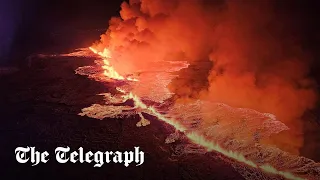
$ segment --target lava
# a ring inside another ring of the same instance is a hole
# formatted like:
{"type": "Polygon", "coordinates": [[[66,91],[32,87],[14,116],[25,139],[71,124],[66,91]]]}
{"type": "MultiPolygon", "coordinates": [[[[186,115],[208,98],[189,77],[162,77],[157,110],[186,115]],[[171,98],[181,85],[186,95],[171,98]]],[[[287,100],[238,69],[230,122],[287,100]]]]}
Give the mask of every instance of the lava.
{"type": "MultiPolygon", "coordinates": [[[[119,87],[116,88],[119,92],[125,94],[122,96],[125,100],[132,99],[134,102],[135,108],[141,109],[156,117],[160,120],[174,127],[178,131],[183,132],[190,141],[207,149],[207,151],[214,151],[220,153],[229,158],[246,165],[260,170],[267,173],[274,175],[279,175],[288,179],[298,180],[303,179],[289,172],[278,170],[272,166],[268,164],[259,165],[249,160],[243,155],[239,152],[235,152],[230,150],[225,149],[217,143],[213,141],[206,138],[206,136],[196,132],[188,130],[188,128],[183,125],[177,120],[168,118],[164,115],[157,111],[157,109],[144,103],[141,98],[131,92],[127,92],[119,87]]],[[[123,76],[119,75],[109,62],[108,59],[112,58],[110,51],[105,48],[103,52],[99,52],[90,46],[90,50],[102,57],[105,65],[102,68],[107,70],[106,76],[112,79],[122,80],[126,79],[123,76]]],[[[142,118],[143,120],[143,116],[139,116],[142,118]]]]}
{"type": "Polygon", "coordinates": [[[125,80],[125,79],[129,81],[137,81],[137,79],[129,77],[126,78],[122,76],[116,71],[114,69],[110,64],[111,63],[107,60],[110,58],[111,58],[111,52],[107,49],[105,48],[103,52],[100,52],[95,49],[91,47],[89,49],[94,53],[100,55],[103,59],[104,66],[101,67],[104,69],[104,75],[112,79],[119,80],[125,80]]]}

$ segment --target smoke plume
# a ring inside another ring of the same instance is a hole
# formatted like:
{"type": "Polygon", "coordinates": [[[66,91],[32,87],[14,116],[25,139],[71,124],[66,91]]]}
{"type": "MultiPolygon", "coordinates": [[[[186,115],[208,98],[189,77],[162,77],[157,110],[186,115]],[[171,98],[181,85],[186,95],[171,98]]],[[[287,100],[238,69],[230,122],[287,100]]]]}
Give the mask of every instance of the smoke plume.
{"type": "Polygon", "coordinates": [[[210,101],[225,103],[234,107],[250,108],[262,112],[274,113],[279,120],[285,123],[291,130],[279,135],[269,141],[290,152],[297,153],[303,142],[302,129],[303,120],[301,118],[305,111],[313,107],[317,99],[317,94],[314,87],[314,81],[308,77],[310,63],[310,59],[300,46],[299,37],[292,24],[276,12],[275,5],[272,1],[242,1],[238,0],[230,1],[172,0],[168,1],[158,0],[131,0],[122,4],[121,18],[112,18],[107,32],[101,36],[101,40],[95,44],[95,48],[102,50],[107,47],[111,51],[113,58],[111,62],[116,70],[121,74],[131,74],[142,71],[149,70],[153,63],[159,61],[188,61],[191,65],[189,69],[181,71],[180,77],[170,84],[170,89],[175,92],[179,100],[194,98],[210,101]]]}

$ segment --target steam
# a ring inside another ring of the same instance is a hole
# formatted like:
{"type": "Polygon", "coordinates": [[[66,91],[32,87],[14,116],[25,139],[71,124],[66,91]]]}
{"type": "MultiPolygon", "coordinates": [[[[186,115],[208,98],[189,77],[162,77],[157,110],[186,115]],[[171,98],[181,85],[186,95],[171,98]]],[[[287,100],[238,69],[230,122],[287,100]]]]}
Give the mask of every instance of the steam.
{"type": "Polygon", "coordinates": [[[274,4],[269,1],[218,1],[212,2],[196,0],[173,0],[169,1],[155,0],[132,0],[122,3],[121,18],[112,18],[108,30],[93,47],[101,51],[106,47],[111,51],[113,58],[110,62],[121,75],[129,74],[156,69],[153,64],[157,62],[187,60],[192,66],[187,71],[181,71],[181,79],[177,79],[170,84],[170,89],[175,92],[179,100],[194,98],[216,102],[225,103],[231,106],[249,108],[262,112],[272,113],[276,115],[278,119],[285,123],[291,130],[276,137],[277,141],[271,142],[288,151],[297,153],[303,142],[301,117],[306,110],[313,108],[317,98],[313,80],[308,78],[310,59],[299,46],[299,37],[295,34],[291,34],[293,26],[274,12],[274,4]]]}

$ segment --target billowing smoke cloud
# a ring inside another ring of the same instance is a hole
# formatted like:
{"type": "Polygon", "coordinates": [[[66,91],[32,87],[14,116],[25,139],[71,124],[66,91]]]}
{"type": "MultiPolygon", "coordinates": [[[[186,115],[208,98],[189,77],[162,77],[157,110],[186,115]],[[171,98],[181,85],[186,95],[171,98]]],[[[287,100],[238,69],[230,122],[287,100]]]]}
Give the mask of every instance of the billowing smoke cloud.
{"type": "Polygon", "coordinates": [[[302,122],[300,119],[305,111],[313,107],[316,99],[316,94],[313,88],[313,81],[307,78],[309,67],[308,57],[304,54],[299,46],[299,39],[295,36],[293,27],[275,14],[271,14],[272,10],[271,4],[264,3],[260,1],[257,3],[228,3],[228,9],[224,16],[224,20],[220,22],[214,33],[213,40],[215,48],[210,55],[210,58],[215,64],[209,76],[209,88],[203,95],[205,99],[226,103],[232,106],[252,108],[261,112],[267,112],[275,114],[277,118],[287,124],[292,130],[281,134],[276,137],[279,146],[287,150],[293,150],[298,148],[302,142],[302,122]]]}
{"type": "Polygon", "coordinates": [[[121,73],[126,73],[135,72],[149,67],[151,63],[155,61],[172,60],[183,60],[194,61],[200,58],[208,58],[208,54],[210,49],[208,35],[210,31],[210,26],[205,18],[200,18],[206,16],[200,3],[196,0],[180,1],[164,1],[145,0],[141,1],[130,1],[130,4],[122,3],[122,9],[120,13],[123,20],[116,18],[111,19],[109,30],[101,39],[102,44],[100,44],[101,50],[107,45],[113,53],[113,57],[122,63],[113,62],[114,67],[121,73]]]}
{"type": "Polygon", "coordinates": [[[109,29],[105,34],[101,36],[101,41],[96,44],[96,48],[101,50],[106,47],[110,49],[114,58],[112,63],[117,71],[121,74],[129,74],[150,69],[154,61],[175,60],[186,60],[191,64],[190,68],[181,72],[182,78],[175,80],[170,85],[170,89],[176,93],[178,98],[196,98],[225,103],[234,107],[240,107],[251,108],[261,112],[273,113],[291,128],[290,132],[281,134],[275,138],[277,146],[295,153],[303,143],[302,134],[302,116],[305,111],[313,107],[317,99],[317,94],[314,88],[314,82],[307,77],[309,68],[309,59],[299,47],[299,37],[291,33],[293,27],[274,11],[274,4],[269,1],[226,1],[174,0],[169,1],[157,0],[132,0],[122,4],[121,17],[111,19],[109,29]]]}

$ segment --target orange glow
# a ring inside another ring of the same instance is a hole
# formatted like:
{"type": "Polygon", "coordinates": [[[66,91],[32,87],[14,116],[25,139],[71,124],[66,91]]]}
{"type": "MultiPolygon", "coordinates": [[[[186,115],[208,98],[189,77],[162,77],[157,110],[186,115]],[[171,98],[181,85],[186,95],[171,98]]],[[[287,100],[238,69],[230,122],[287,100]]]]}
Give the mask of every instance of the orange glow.
{"type": "Polygon", "coordinates": [[[90,47],[89,48],[93,53],[97,54],[103,58],[104,66],[101,67],[104,69],[104,75],[112,79],[119,80],[125,80],[125,79],[129,81],[138,81],[137,79],[131,78],[125,78],[121,75],[111,66],[109,61],[108,60],[112,57],[111,54],[110,49],[109,51],[106,47],[103,51],[104,52],[100,52],[94,48],[90,47]]]}
{"type": "MultiPolygon", "coordinates": [[[[156,117],[160,120],[172,126],[178,131],[183,132],[188,138],[191,142],[199,145],[207,149],[208,152],[213,151],[220,153],[229,158],[246,165],[261,170],[266,173],[274,175],[279,175],[284,177],[288,179],[297,180],[302,180],[303,178],[298,177],[288,172],[278,170],[270,165],[266,164],[262,165],[258,165],[251,161],[245,158],[241,153],[232,151],[225,149],[217,143],[207,139],[205,136],[196,132],[191,132],[187,130],[187,128],[176,120],[168,118],[162,114],[157,111],[154,107],[146,105],[139,97],[131,92],[128,92],[118,87],[116,89],[125,95],[122,96],[125,100],[130,99],[134,100],[135,107],[145,110],[151,115],[156,117]]],[[[125,78],[117,73],[117,72],[112,66],[107,59],[111,58],[111,52],[105,48],[103,52],[99,52],[95,49],[90,47],[90,50],[99,55],[103,58],[104,66],[102,68],[106,70],[105,76],[113,79],[124,80],[125,78]]]]}

